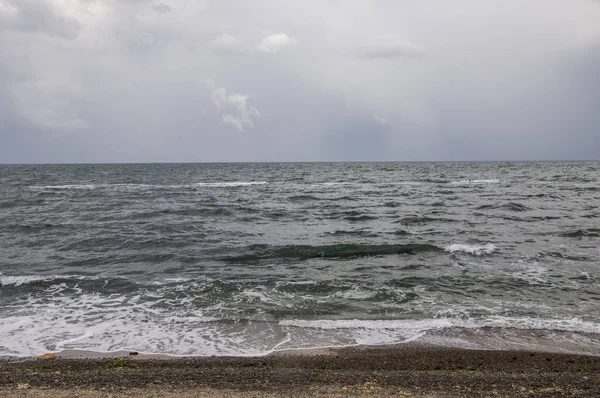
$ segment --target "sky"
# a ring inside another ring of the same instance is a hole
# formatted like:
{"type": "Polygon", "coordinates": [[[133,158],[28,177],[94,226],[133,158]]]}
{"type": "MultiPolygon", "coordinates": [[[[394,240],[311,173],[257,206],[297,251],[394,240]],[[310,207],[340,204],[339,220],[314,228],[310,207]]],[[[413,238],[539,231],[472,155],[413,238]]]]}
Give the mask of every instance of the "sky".
{"type": "Polygon", "coordinates": [[[0,0],[0,163],[191,162],[334,161],[573,160],[600,160],[600,0],[416,0],[0,0]]]}

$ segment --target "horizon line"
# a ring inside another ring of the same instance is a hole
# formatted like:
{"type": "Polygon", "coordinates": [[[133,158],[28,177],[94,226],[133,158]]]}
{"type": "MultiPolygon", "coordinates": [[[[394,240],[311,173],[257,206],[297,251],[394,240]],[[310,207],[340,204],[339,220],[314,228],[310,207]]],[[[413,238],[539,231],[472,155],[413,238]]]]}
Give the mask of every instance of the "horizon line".
{"type": "Polygon", "coordinates": [[[333,160],[305,161],[301,160],[291,161],[175,161],[119,162],[32,162],[28,163],[12,162],[0,162],[0,166],[4,166],[63,165],[133,165],[156,164],[336,164],[353,163],[357,164],[376,163],[396,163],[400,164],[419,163],[542,163],[561,162],[565,163],[570,162],[598,162],[600,159],[571,159],[567,160],[549,159],[538,160],[530,159],[524,159],[520,160],[333,160]]]}

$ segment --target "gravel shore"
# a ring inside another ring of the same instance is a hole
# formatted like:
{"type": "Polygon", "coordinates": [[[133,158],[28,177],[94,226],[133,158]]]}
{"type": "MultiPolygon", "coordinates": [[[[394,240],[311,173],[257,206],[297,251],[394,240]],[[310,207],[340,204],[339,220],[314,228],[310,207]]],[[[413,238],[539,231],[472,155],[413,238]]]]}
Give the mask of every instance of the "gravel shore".
{"type": "Polygon", "coordinates": [[[507,397],[530,396],[565,396],[588,397],[600,396],[600,357],[537,352],[469,350],[412,344],[394,346],[362,347],[309,351],[282,352],[262,357],[216,357],[170,358],[139,355],[75,358],[71,355],[61,355],[56,359],[5,359],[0,361],[0,397],[180,397],[213,396],[217,397],[332,396],[362,395],[377,396],[460,397],[503,396],[507,397]]]}

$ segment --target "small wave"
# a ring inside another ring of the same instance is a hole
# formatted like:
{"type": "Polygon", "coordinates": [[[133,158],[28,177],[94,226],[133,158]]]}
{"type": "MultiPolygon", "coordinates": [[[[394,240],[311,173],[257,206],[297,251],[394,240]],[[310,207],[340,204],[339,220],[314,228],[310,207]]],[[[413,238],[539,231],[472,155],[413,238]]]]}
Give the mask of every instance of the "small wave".
{"type": "Polygon", "coordinates": [[[296,195],[288,197],[288,201],[293,202],[303,202],[310,201],[321,200],[317,197],[312,195],[296,195]]]}
{"type": "Polygon", "coordinates": [[[498,179],[480,179],[478,180],[468,180],[452,181],[451,184],[454,185],[462,185],[481,184],[495,184],[500,182],[500,180],[498,179]]]}
{"type": "Polygon", "coordinates": [[[399,222],[404,225],[418,225],[425,224],[433,222],[456,222],[457,220],[450,219],[444,218],[439,218],[423,216],[411,216],[409,217],[402,218],[399,222]]]}
{"type": "Polygon", "coordinates": [[[326,330],[349,329],[377,330],[386,329],[409,329],[407,328],[427,330],[442,327],[450,327],[454,325],[448,320],[444,319],[408,320],[363,320],[359,319],[337,320],[330,320],[325,319],[321,320],[283,320],[278,323],[282,326],[290,326],[304,328],[309,328],[326,330]]]}
{"type": "Polygon", "coordinates": [[[239,181],[241,182],[226,182],[198,183],[192,184],[193,186],[206,187],[240,187],[258,185],[264,185],[268,183],[265,181],[253,181],[245,182],[239,181]]]}
{"type": "Polygon", "coordinates": [[[106,184],[102,185],[90,184],[69,184],[65,185],[58,185],[36,186],[29,187],[34,190],[67,190],[71,189],[88,190],[105,187],[110,185],[106,184]]]}
{"type": "Polygon", "coordinates": [[[476,207],[476,210],[486,210],[499,209],[517,212],[522,212],[531,210],[532,209],[520,203],[512,202],[501,204],[487,204],[476,207]]]}
{"type": "Polygon", "coordinates": [[[530,208],[524,205],[518,203],[512,202],[510,202],[500,206],[500,208],[511,211],[520,212],[531,210],[530,208]]]}
{"type": "Polygon", "coordinates": [[[490,255],[496,250],[496,246],[492,244],[480,245],[458,244],[450,244],[444,248],[445,251],[451,253],[458,253],[460,252],[470,254],[475,256],[479,256],[490,255]]]}
{"type": "Polygon", "coordinates": [[[560,236],[565,237],[575,238],[588,237],[600,237],[600,229],[598,228],[591,228],[589,229],[580,229],[572,231],[561,233],[560,236]]]}
{"type": "Polygon", "coordinates": [[[344,258],[391,255],[402,254],[412,254],[423,252],[440,251],[441,249],[433,245],[425,244],[371,245],[349,244],[339,244],[323,246],[295,245],[282,246],[256,245],[250,247],[248,252],[237,256],[227,257],[223,260],[234,262],[238,262],[255,261],[267,259],[300,259],[323,258],[344,258]]]}
{"type": "Polygon", "coordinates": [[[0,286],[18,286],[43,283],[46,284],[53,284],[67,282],[76,282],[84,280],[101,280],[105,282],[106,278],[96,278],[79,275],[51,275],[47,276],[37,275],[0,275],[0,286]]]}
{"type": "Polygon", "coordinates": [[[0,286],[10,286],[8,285],[18,286],[29,283],[47,280],[51,280],[51,277],[46,277],[34,275],[23,275],[19,276],[5,275],[0,275],[0,286]]]}
{"type": "Polygon", "coordinates": [[[409,185],[407,186],[414,185],[422,185],[426,182],[430,182],[428,181],[398,181],[396,182],[387,183],[385,184],[392,185],[409,185]]]}
{"type": "Polygon", "coordinates": [[[325,198],[322,200],[333,201],[352,201],[356,200],[356,198],[349,196],[340,196],[342,197],[325,198]]]}
{"type": "Polygon", "coordinates": [[[366,215],[357,215],[355,216],[350,216],[344,217],[344,219],[353,222],[357,222],[366,221],[375,220],[379,217],[377,217],[366,215]]]}
{"type": "Polygon", "coordinates": [[[325,232],[324,235],[335,236],[351,236],[372,237],[376,237],[380,236],[376,233],[371,231],[365,230],[337,230],[333,232],[325,232]]]}
{"type": "MultiPolygon", "coordinates": [[[[380,320],[347,319],[335,320],[324,319],[320,320],[304,320],[296,319],[279,321],[279,326],[333,331],[340,330],[375,332],[379,331],[400,332],[404,335],[416,338],[423,336],[424,332],[432,332],[436,330],[444,330],[460,328],[467,329],[473,329],[496,328],[500,330],[510,329],[527,331],[527,330],[583,333],[600,334],[600,324],[582,320],[578,318],[556,319],[544,319],[524,317],[513,317],[494,315],[480,319],[471,318],[468,314],[461,311],[453,311],[442,314],[437,314],[435,318],[416,320],[412,319],[380,320]]],[[[366,344],[372,344],[374,342],[362,341],[366,344]]],[[[362,337],[371,336],[367,334],[362,337]]]]}
{"type": "Polygon", "coordinates": [[[212,188],[244,187],[246,186],[263,185],[267,184],[267,181],[233,181],[231,182],[201,182],[186,184],[141,184],[137,183],[97,184],[74,184],[56,185],[32,186],[28,187],[33,190],[84,190],[107,189],[120,189],[127,190],[150,189],[170,189],[193,188],[201,187],[212,188]]]}
{"type": "Polygon", "coordinates": [[[349,185],[353,183],[351,182],[323,182],[319,183],[315,183],[309,185],[311,186],[318,187],[334,187],[342,185],[349,185]]]}

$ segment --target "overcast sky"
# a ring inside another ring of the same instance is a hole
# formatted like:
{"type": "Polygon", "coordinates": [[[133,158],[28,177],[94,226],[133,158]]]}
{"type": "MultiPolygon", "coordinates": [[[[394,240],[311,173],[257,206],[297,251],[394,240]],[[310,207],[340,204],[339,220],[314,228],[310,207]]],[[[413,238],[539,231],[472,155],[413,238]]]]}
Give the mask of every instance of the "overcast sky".
{"type": "Polygon", "coordinates": [[[594,0],[388,0],[253,0],[0,0],[0,163],[77,162],[141,162],[423,160],[491,160],[600,159],[600,1],[594,0]]]}

